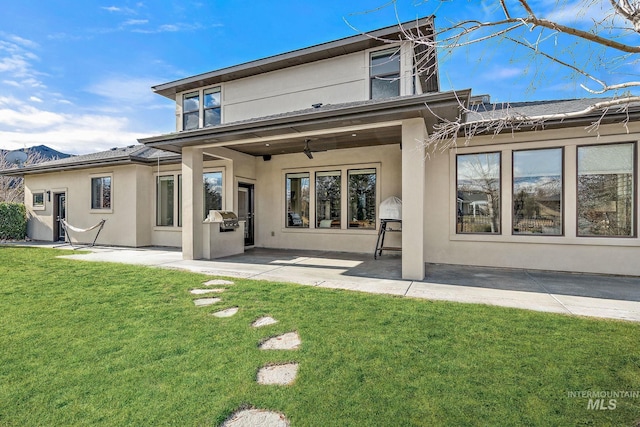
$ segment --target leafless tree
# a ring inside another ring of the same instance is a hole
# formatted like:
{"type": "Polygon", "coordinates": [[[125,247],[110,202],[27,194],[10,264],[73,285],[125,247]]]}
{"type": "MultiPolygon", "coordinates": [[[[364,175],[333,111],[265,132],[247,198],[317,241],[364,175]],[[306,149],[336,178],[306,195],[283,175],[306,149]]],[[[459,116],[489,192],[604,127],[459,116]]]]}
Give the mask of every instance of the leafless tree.
{"type": "MultiPolygon", "coordinates": [[[[0,175],[0,202],[11,202],[24,203],[24,181],[22,177],[0,175]]],[[[26,150],[27,158],[23,165],[28,165],[42,162],[46,159],[39,152],[32,150],[26,150]]],[[[9,163],[7,160],[7,155],[9,151],[0,150],[0,170],[4,170],[18,168],[18,165],[9,163]]]]}
{"type": "Polygon", "coordinates": [[[527,70],[532,86],[557,84],[541,71],[545,66],[555,65],[569,72],[568,76],[585,91],[585,97],[602,96],[597,101],[583,110],[528,117],[507,104],[500,106],[499,111],[488,111],[480,117],[475,107],[460,99],[460,116],[453,120],[442,118],[425,143],[433,150],[444,150],[459,143],[460,138],[466,145],[472,137],[481,133],[497,134],[506,130],[542,127],[548,120],[562,120],[593,113],[599,118],[593,121],[589,130],[597,130],[606,114],[610,112],[622,113],[622,124],[627,125],[629,105],[640,102],[640,97],[632,92],[640,87],[637,70],[640,51],[640,0],[556,0],[552,13],[548,9],[549,3],[530,0],[488,0],[481,2],[454,0],[421,0],[417,6],[432,14],[443,4],[459,3],[461,7],[476,8],[480,17],[488,10],[489,19],[451,20],[445,27],[432,29],[436,37],[416,29],[402,29],[403,39],[422,46],[422,57],[417,58],[418,73],[434,73],[436,65],[428,60],[437,50],[440,60],[465,48],[470,56],[483,54],[482,46],[487,44],[503,52],[510,46],[521,55],[527,55],[516,59],[532,62],[522,64],[523,71],[527,70]]]}

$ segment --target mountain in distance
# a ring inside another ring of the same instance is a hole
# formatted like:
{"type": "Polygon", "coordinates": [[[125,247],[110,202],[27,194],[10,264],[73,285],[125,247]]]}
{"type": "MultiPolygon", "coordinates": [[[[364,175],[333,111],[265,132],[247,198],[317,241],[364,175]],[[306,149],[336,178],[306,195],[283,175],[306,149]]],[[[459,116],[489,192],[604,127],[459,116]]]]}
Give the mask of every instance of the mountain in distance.
{"type": "MultiPolygon", "coordinates": [[[[39,159],[40,162],[71,157],[70,154],[63,153],[49,147],[45,145],[37,145],[39,146],[34,146],[21,150],[29,153],[27,154],[32,154],[39,159]]],[[[10,150],[0,149],[0,154],[4,157],[8,152],[17,150],[10,150]]]]}

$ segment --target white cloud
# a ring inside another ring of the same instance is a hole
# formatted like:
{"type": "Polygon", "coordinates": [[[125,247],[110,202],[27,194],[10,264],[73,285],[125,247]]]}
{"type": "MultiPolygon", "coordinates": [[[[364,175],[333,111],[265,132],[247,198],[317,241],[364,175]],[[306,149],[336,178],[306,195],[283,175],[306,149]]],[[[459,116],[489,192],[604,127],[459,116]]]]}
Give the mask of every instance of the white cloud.
{"type": "MultiPolygon", "coordinates": [[[[59,151],[71,154],[83,154],[105,150],[118,146],[125,146],[137,143],[138,138],[147,137],[151,134],[161,133],[164,131],[147,131],[134,130],[133,125],[140,129],[146,121],[131,120],[123,115],[121,110],[113,114],[77,112],[64,113],[35,106],[13,97],[0,96],[0,148],[7,149],[16,149],[34,145],[46,145],[59,151]]],[[[71,104],[71,102],[60,98],[57,104],[71,104]]]]}
{"type": "Polygon", "coordinates": [[[122,9],[118,7],[114,6],[110,6],[106,7],[100,7],[103,9],[110,12],[120,12],[122,9]]]}
{"type": "Polygon", "coordinates": [[[43,100],[35,96],[32,96],[28,99],[31,100],[33,102],[42,103],[43,101],[43,100]]]}
{"type": "Polygon", "coordinates": [[[158,83],[159,79],[122,76],[112,76],[97,82],[86,89],[87,92],[98,95],[115,104],[120,110],[124,107],[139,105],[147,105],[153,103],[158,95],[154,95],[150,88],[154,85],[158,83]]]}
{"type": "Polygon", "coordinates": [[[125,25],[140,25],[147,24],[149,21],[146,19],[129,19],[122,24],[125,25]]]}
{"type": "Polygon", "coordinates": [[[38,43],[35,42],[15,35],[10,35],[9,38],[11,40],[17,44],[21,45],[28,48],[35,48],[39,47],[38,43]]]}

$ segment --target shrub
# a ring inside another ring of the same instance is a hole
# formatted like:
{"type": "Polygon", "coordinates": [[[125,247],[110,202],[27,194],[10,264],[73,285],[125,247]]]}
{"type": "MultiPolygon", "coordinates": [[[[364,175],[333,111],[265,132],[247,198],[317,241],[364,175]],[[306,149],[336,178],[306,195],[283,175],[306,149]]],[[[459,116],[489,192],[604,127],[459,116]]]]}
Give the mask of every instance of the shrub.
{"type": "Polygon", "coordinates": [[[27,222],[26,209],[23,203],[0,202],[0,239],[5,240],[9,239],[22,240],[26,238],[27,228],[27,222]]]}

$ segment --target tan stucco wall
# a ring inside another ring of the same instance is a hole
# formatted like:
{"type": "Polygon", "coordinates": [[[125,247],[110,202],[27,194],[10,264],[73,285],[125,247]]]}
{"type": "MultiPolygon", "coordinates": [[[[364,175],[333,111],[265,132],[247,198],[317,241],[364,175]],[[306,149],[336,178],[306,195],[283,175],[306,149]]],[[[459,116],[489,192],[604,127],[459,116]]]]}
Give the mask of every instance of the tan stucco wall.
{"type": "MultiPolygon", "coordinates": [[[[402,53],[401,70],[401,95],[413,94],[414,88],[414,81],[412,49],[408,42],[401,45],[390,45],[287,68],[227,82],[210,87],[220,86],[222,95],[222,122],[226,123],[311,108],[313,104],[338,104],[369,99],[369,63],[370,53],[374,51],[400,48],[402,53]]],[[[176,130],[182,130],[182,121],[181,117],[183,94],[197,91],[196,89],[176,94],[176,130]]],[[[420,94],[419,84],[417,89],[420,94]]]]}
{"type": "MultiPolygon", "coordinates": [[[[29,217],[28,236],[35,240],[52,241],[55,216],[53,209],[54,193],[65,192],[67,221],[72,225],[79,228],[87,228],[94,225],[102,219],[107,220],[97,243],[127,246],[145,246],[150,244],[150,230],[148,219],[149,200],[153,193],[149,191],[150,177],[150,167],[134,165],[107,167],[73,171],[29,175],[25,177],[25,199],[29,217]],[[91,177],[112,176],[112,209],[91,210],[91,177]],[[51,201],[45,196],[45,210],[33,210],[31,193],[38,190],[51,191],[51,201]]],[[[73,239],[85,242],[93,240],[94,232],[71,235],[73,239]]]]}
{"type": "MultiPolygon", "coordinates": [[[[313,153],[313,159],[307,159],[303,153],[273,156],[269,162],[259,159],[256,165],[257,181],[255,186],[256,202],[256,246],[274,248],[282,248],[360,252],[374,252],[377,235],[377,230],[339,229],[306,229],[286,228],[285,223],[285,173],[355,169],[362,167],[378,167],[377,185],[378,204],[387,197],[394,196],[401,197],[401,151],[398,144],[383,146],[336,150],[313,153]]],[[[388,239],[389,245],[400,246],[399,236],[389,234],[388,239]]],[[[345,187],[343,186],[342,200],[346,200],[345,187]]],[[[310,210],[314,209],[313,193],[310,210]]],[[[342,210],[346,209],[346,203],[342,203],[342,210]]]]}
{"type": "MultiPolygon", "coordinates": [[[[432,152],[429,159],[425,161],[427,192],[425,204],[425,262],[440,263],[602,273],[640,275],[640,238],[576,237],[576,145],[632,142],[640,140],[640,123],[631,123],[628,135],[621,125],[602,126],[599,133],[588,133],[582,128],[557,130],[493,137],[475,137],[467,147],[462,146],[444,153],[432,152]],[[564,236],[511,235],[511,154],[514,149],[542,148],[565,147],[564,168],[564,236]],[[501,235],[456,235],[456,223],[455,154],[479,153],[481,151],[502,151],[502,182],[501,235]]],[[[636,201],[640,196],[636,175],[636,201]]]]}

